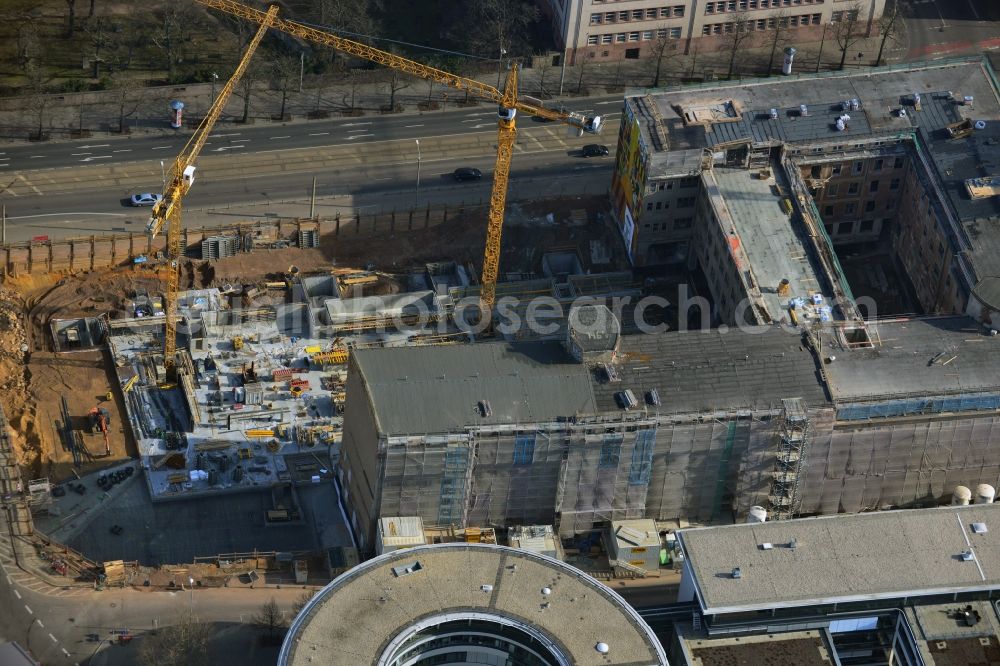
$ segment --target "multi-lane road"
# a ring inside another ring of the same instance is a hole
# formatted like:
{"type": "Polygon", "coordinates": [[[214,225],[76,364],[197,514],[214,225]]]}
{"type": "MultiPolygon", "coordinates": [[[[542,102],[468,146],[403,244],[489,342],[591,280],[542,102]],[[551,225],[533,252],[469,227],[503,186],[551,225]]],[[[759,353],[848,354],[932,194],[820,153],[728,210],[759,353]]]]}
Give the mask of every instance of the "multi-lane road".
{"type": "MultiPolygon", "coordinates": [[[[227,222],[235,216],[293,215],[306,213],[315,177],[318,212],[325,215],[341,210],[404,208],[415,205],[487,199],[495,151],[496,111],[490,105],[454,111],[415,115],[380,116],[259,126],[219,126],[210,137],[199,159],[195,185],[185,201],[185,218],[190,225],[227,222]],[[485,175],[480,183],[455,183],[450,174],[460,165],[480,168],[485,175]]],[[[43,235],[54,237],[118,231],[142,231],[149,210],[129,207],[126,200],[135,192],[159,192],[173,159],[192,134],[188,130],[177,134],[93,139],[60,143],[0,146],[0,198],[6,206],[8,242],[43,235]]],[[[512,197],[603,190],[609,185],[610,158],[584,159],[578,151],[586,142],[615,142],[622,97],[618,96],[578,100],[573,109],[607,117],[606,139],[582,136],[562,125],[521,117],[511,181],[512,197]]]]}

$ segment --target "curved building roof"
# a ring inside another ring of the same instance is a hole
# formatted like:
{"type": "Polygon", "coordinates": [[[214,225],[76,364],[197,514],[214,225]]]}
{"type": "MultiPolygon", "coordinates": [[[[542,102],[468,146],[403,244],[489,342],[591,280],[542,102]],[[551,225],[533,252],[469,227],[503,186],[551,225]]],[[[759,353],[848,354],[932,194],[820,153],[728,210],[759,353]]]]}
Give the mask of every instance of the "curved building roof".
{"type": "Polygon", "coordinates": [[[547,663],[589,665],[627,664],[637,666],[667,664],[665,653],[650,628],[618,594],[582,572],[562,562],[530,552],[483,544],[442,544],[417,547],[388,553],[359,565],[323,588],[294,620],[283,644],[278,663],[282,666],[345,664],[351,666],[392,664],[401,645],[413,644],[418,631],[432,631],[454,620],[479,622],[531,636],[547,663]]]}

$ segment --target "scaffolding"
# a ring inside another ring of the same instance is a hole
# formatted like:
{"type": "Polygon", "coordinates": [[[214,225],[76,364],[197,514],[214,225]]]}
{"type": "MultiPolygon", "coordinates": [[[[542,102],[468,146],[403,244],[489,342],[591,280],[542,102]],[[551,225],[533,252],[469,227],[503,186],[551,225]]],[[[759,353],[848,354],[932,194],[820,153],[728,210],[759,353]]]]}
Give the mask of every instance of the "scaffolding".
{"type": "Polygon", "coordinates": [[[770,511],[775,520],[792,519],[798,511],[800,500],[799,494],[800,474],[809,439],[810,421],[800,398],[782,400],[783,408],[779,423],[778,448],[769,497],[770,511]]]}

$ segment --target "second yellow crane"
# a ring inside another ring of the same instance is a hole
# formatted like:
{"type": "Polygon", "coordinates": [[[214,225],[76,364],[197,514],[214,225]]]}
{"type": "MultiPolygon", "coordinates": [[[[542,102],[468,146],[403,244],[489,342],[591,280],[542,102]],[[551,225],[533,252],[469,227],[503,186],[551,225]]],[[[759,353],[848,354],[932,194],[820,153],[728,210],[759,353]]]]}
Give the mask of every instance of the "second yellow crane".
{"type": "Polygon", "coordinates": [[[265,12],[249,7],[233,0],[196,0],[201,4],[259,24],[263,27],[267,24],[278,30],[312,42],[328,46],[350,55],[383,65],[389,68],[467,92],[473,96],[499,105],[498,147],[491,194],[488,227],[481,278],[481,302],[484,313],[491,311],[495,301],[496,282],[498,277],[502,230],[512,154],[516,136],[515,116],[520,112],[564,123],[589,133],[598,133],[602,125],[600,116],[587,117],[577,113],[557,111],[521,101],[517,95],[518,69],[516,65],[511,67],[503,92],[494,87],[476,80],[460,76],[292,21],[274,18],[271,10],[265,12]]]}

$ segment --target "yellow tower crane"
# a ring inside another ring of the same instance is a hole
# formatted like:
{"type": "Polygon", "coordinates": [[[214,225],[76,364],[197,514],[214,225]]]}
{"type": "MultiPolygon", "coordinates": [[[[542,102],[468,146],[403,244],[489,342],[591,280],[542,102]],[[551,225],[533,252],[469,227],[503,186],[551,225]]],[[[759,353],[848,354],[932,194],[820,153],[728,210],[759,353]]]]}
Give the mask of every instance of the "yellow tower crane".
{"type": "MultiPolygon", "coordinates": [[[[495,291],[499,265],[502,229],[512,153],[516,135],[515,117],[518,111],[564,123],[587,132],[598,133],[601,128],[601,116],[586,117],[581,114],[562,112],[523,102],[518,98],[517,83],[518,69],[516,65],[510,68],[503,92],[494,87],[476,80],[458,76],[391,53],[333,35],[296,22],[283,19],[272,19],[271,26],[278,30],[408,74],[467,92],[474,97],[499,104],[498,149],[492,187],[487,235],[481,278],[481,301],[484,315],[492,309],[495,301],[495,291]]],[[[265,26],[271,13],[251,8],[233,0],[196,0],[201,4],[265,26]]]]}
{"type": "Polygon", "coordinates": [[[176,370],[176,345],[177,305],[181,252],[181,216],[182,200],[194,182],[195,162],[232,93],[245,71],[262,38],[277,16],[278,8],[275,4],[266,12],[261,12],[260,27],[248,45],[242,58],[229,80],[222,89],[196,130],[171,166],[169,178],[161,200],[153,207],[147,230],[153,238],[167,225],[167,280],[165,317],[164,364],[168,377],[173,377],[176,370]]]}

